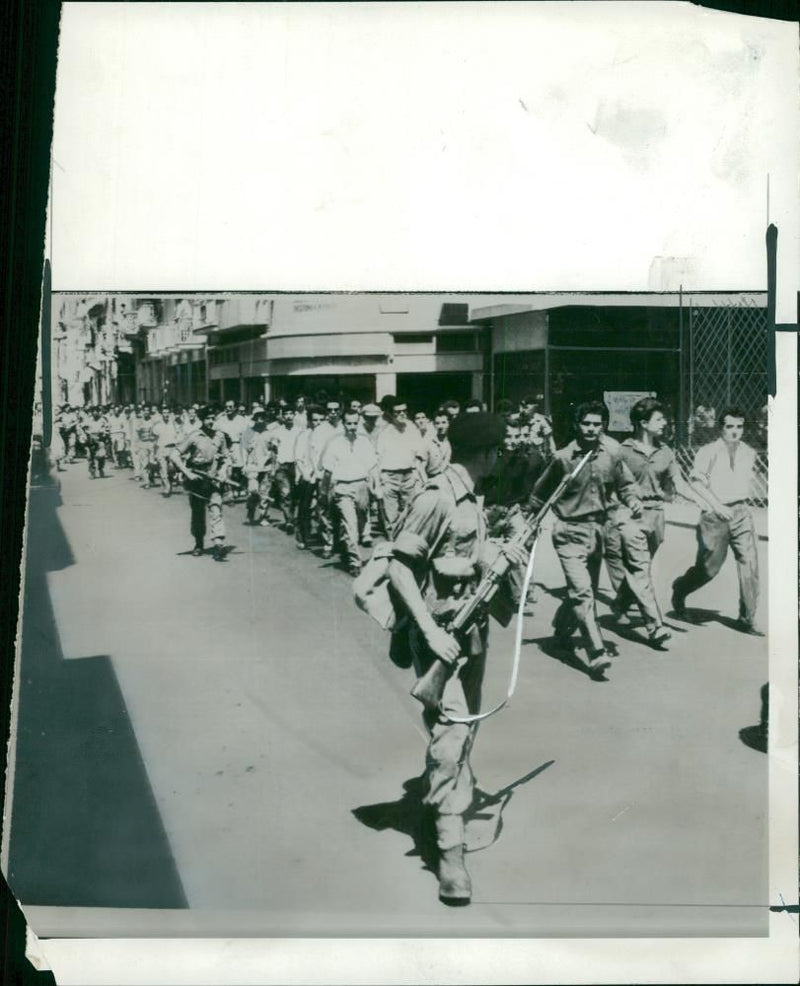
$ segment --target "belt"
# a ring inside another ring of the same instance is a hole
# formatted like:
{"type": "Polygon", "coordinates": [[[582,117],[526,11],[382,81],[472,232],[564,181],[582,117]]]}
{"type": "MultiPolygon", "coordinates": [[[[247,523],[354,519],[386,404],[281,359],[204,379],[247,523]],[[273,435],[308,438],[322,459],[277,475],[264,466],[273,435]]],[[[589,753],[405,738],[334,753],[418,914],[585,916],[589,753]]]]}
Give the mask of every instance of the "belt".
{"type": "Polygon", "coordinates": [[[407,474],[413,472],[413,467],[407,467],[409,468],[397,469],[382,469],[381,472],[393,474],[407,474]]]}
{"type": "Polygon", "coordinates": [[[559,517],[559,519],[565,522],[575,523],[590,522],[605,522],[607,519],[607,513],[604,511],[597,511],[578,516],[564,517],[559,517]]]}
{"type": "Polygon", "coordinates": [[[642,502],[642,509],[649,510],[664,510],[664,502],[659,500],[654,500],[652,501],[646,501],[642,502]]]}
{"type": "Polygon", "coordinates": [[[367,483],[367,477],[361,477],[363,478],[351,479],[338,479],[333,481],[335,485],[342,484],[363,483],[367,483]]]}
{"type": "Polygon", "coordinates": [[[742,505],[745,505],[749,502],[745,499],[741,499],[727,503],[724,503],[724,506],[730,507],[742,505]]]}

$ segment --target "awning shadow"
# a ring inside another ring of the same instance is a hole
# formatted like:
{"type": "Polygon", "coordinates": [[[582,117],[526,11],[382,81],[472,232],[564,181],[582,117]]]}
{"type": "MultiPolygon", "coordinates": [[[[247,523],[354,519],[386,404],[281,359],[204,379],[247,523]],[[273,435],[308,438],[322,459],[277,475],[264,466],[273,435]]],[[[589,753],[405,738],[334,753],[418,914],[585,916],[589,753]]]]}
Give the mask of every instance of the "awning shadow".
{"type": "Polygon", "coordinates": [[[73,564],[73,556],[55,510],[59,502],[56,488],[31,488],[23,608],[18,716],[7,879],[14,893],[24,903],[40,905],[158,908],[186,908],[186,898],[119,685],[108,654],[64,660],[45,573],[73,564]]]}

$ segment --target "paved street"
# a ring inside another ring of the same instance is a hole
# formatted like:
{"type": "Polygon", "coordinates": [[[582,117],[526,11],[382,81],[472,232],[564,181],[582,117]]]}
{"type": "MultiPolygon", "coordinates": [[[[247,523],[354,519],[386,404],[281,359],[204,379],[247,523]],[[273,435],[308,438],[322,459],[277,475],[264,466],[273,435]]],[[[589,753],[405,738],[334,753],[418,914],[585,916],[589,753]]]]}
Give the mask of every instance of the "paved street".
{"type": "MultiPolygon", "coordinates": [[[[437,903],[437,881],[415,850],[414,779],[422,772],[425,746],[418,705],[408,694],[412,672],[396,668],[387,657],[388,639],[351,602],[350,579],[336,565],[297,548],[280,530],[245,527],[243,504],[225,510],[232,551],[224,564],[191,556],[187,499],[139,488],[124,470],[92,482],[81,460],[60,475],[62,493],[40,488],[32,492],[9,882],[23,902],[45,905],[193,909],[195,927],[212,934],[216,912],[239,911],[239,932],[263,934],[504,935],[743,935],[766,933],[767,865],[767,758],[740,739],[740,730],[758,725],[767,670],[766,641],[735,633],[737,587],[732,558],[716,581],[689,599],[701,626],[668,620],[677,629],[670,653],[657,653],[635,632],[605,631],[620,653],[609,682],[597,682],[545,651],[563,577],[547,535],[537,551],[537,615],[527,620],[518,691],[509,707],[480,727],[473,760],[481,790],[492,794],[512,785],[498,842],[467,857],[475,888],[473,906],[453,911],[437,903]]],[[[670,525],[657,569],[658,598],[669,610],[669,584],[694,558],[694,533],[689,527],[670,525]]],[[[485,703],[501,697],[511,665],[513,629],[493,629],[485,703]]],[[[766,540],[761,540],[762,623],[766,625],[766,540]]],[[[159,918],[163,934],[181,925],[159,918]]]]}

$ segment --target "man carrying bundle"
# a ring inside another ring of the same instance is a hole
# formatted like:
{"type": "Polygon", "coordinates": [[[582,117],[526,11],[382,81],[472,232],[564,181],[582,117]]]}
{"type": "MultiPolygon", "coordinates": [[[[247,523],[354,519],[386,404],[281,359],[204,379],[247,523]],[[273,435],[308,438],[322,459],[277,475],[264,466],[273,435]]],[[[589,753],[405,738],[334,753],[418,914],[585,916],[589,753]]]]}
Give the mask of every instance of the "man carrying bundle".
{"type": "MultiPolygon", "coordinates": [[[[469,760],[477,724],[452,721],[478,713],[489,632],[485,616],[462,634],[451,635],[443,627],[478,585],[488,557],[481,488],[496,468],[498,449],[503,440],[504,428],[501,417],[478,412],[458,417],[450,426],[451,462],[442,472],[430,478],[413,500],[395,535],[388,579],[410,617],[409,646],[416,675],[423,676],[438,659],[451,668],[438,709],[426,708],[423,714],[429,738],[426,760],[424,804],[431,809],[435,823],[438,854],[439,899],[450,905],[469,904],[472,884],[464,864],[465,833],[463,816],[472,803],[475,783],[469,760]]],[[[508,552],[512,564],[524,564],[527,556],[522,548],[508,552]]]]}

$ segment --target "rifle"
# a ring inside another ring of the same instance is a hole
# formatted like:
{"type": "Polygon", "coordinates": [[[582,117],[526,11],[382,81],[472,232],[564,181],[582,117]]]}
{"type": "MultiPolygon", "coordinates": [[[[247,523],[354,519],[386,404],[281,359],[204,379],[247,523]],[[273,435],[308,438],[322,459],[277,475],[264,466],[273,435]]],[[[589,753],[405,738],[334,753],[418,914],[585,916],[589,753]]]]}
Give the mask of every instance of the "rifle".
{"type": "Polygon", "coordinates": [[[224,477],[214,476],[205,471],[193,467],[189,467],[192,474],[192,478],[201,478],[209,480],[214,483],[221,485],[226,485],[241,490],[246,489],[243,485],[233,480],[224,477]]]}
{"type": "MultiPolygon", "coordinates": [[[[465,601],[445,626],[447,633],[462,633],[470,630],[483,615],[488,612],[501,581],[511,566],[508,556],[502,550],[485,573],[474,594],[465,601]]],[[[417,680],[410,694],[430,710],[440,709],[444,688],[455,668],[455,662],[451,663],[437,657],[426,672],[417,680]]],[[[553,506],[560,498],[568,485],[580,472],[594,454],[593,450],[584,455],[570,472],[566,474],[553,492],[539,510],[509,542],[509,547],[519,546],[526,547],[533,544],[538,537],[542,523],[553,506]]]]}

